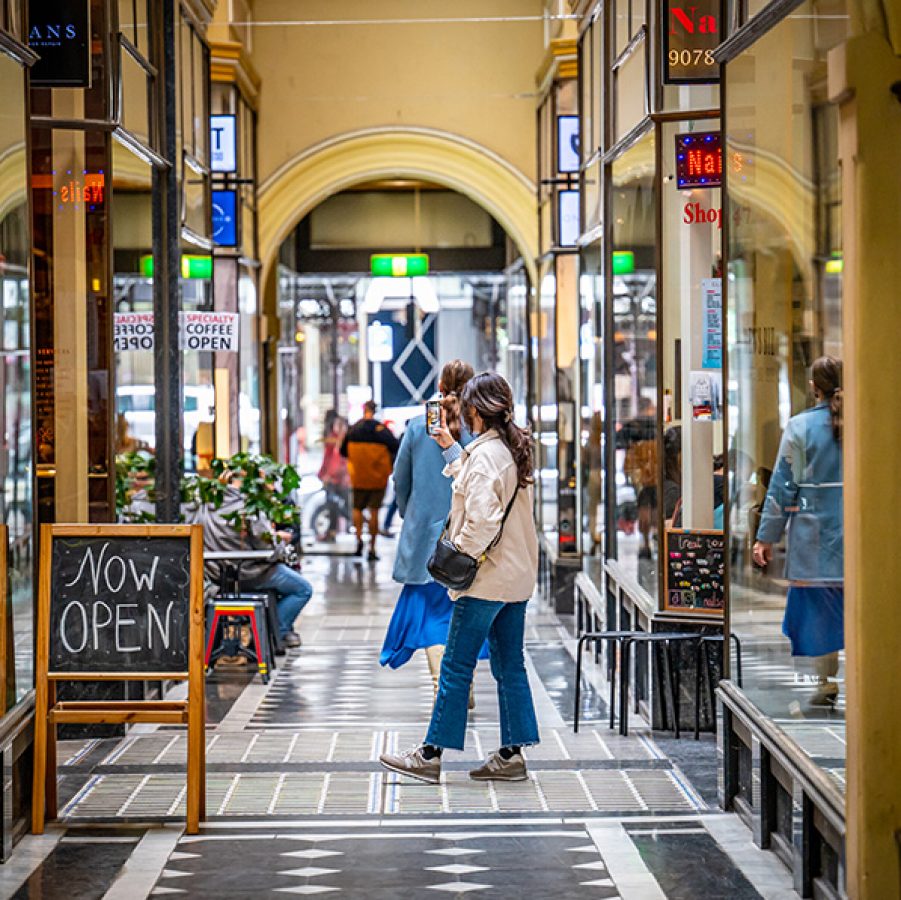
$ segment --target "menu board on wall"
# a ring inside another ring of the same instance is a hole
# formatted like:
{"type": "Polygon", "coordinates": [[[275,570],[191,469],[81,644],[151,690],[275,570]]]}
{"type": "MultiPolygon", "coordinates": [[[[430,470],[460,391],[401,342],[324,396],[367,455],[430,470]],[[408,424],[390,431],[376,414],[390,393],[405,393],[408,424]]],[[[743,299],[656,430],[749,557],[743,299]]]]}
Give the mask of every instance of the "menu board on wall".
{"type": "Polygon", "coordinates": [[[665,535],[664,609],[674,611],[722,614],[724,607],[725,541],[723,531],[667,529],[665,535]]]}
{"type": "Polygon", "coordinates": [[[713,52],[722,40],[720,25],[721,19],[721,0],[691,0],[691,4],[679,0],[664,0],[662,20],[664,58],[663,62],[664,82],[670,84],[701,84],[718,83],[720,79],[720,68],[713,58],[713,52]]]}

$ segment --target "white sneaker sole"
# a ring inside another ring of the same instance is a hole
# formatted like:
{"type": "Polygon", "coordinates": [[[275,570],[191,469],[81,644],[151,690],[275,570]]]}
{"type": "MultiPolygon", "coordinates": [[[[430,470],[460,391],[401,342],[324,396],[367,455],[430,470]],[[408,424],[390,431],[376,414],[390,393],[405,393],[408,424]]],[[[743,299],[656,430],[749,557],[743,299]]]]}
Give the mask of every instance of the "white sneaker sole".
{"type": "Polygon", "coordinates": [[[520,782],[529,780],[528,773],[520,775],[505,775],[501,774],[486,776],[469,774],[470,779],[474,781],[491,781],[514,782],[520,782]]]}
{"type": "Polygon", "coordinates": [[[397,774],[408,777],[421,782],[434,785],[440,784],[440,774],[437,778],[433,776],[416,773],[407,769],[396,766],[385,760],[381,756],[379,759],[380,764],[386,769],[397,774]]]}

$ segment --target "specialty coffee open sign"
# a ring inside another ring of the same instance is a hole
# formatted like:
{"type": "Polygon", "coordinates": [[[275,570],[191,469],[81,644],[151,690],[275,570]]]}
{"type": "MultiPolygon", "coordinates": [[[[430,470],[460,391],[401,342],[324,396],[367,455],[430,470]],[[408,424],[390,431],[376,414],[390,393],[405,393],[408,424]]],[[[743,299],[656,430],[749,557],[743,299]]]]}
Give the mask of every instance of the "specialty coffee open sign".
{"type": "Polygon", "coordinates": [[[189,537],[54,537],[51,564],[49,673],[186,673],[188,668],[191,568],[189,537]]]}

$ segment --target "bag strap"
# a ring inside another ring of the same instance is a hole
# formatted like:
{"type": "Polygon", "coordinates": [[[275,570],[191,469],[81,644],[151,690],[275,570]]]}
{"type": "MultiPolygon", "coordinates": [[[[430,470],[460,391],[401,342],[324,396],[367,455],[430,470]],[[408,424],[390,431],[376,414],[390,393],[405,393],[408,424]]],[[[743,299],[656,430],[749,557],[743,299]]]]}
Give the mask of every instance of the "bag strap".
{"type": "MultiPolygon", "coordinates": [[[[487,557],[488,553],[495,547],[502,537],[504,526],[516,500],[520,486],[517,482],[513,495],[505,510],[498,533],[492,541],[479,557],[479,563],[483,562],[487,557]]],[[[445,537],[451,521],[451,516],[449,515],[446,521],[439,539],[445,537]]]]}
{"type": "Polygon", "coordinates": [[[519,483],[517,482],[513,495],[507,506],[501,522],[499,530],[496,536],[481,555],[479,559],[480,563],[484,561],[490,552],[499,542],[503,534],[504,526],[517,498],[519,489],[519,483]]]}

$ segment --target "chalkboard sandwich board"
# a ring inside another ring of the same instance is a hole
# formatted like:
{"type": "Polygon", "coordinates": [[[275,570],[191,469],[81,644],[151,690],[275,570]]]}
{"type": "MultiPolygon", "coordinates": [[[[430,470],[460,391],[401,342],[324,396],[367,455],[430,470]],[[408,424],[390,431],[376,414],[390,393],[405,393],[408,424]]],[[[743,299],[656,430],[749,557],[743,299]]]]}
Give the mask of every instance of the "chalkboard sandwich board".
{"type": "Polygon", "coordinates": [[[724,607],[725,544],[723,532],[716,530],[697,530],[667,529],[665,537],[664,610],[722,615],[724,607]]]}
{"type": "Polygon", "coordinates": [[[32,832],[43,833],[45,815],[56,816],[56,725],[62,723],[133,723],[187,724],[188,742],[187,832],[195,834],[204,815],[204,780],[203,551],[202,525],[43,525],[40,537],[40,570],[36,642],[35,717],[35,749],[32,832]],[[73,680],[188,680],[188,698],[184,701],[84,701],[56,702],[56,681],[73,680]]]}

